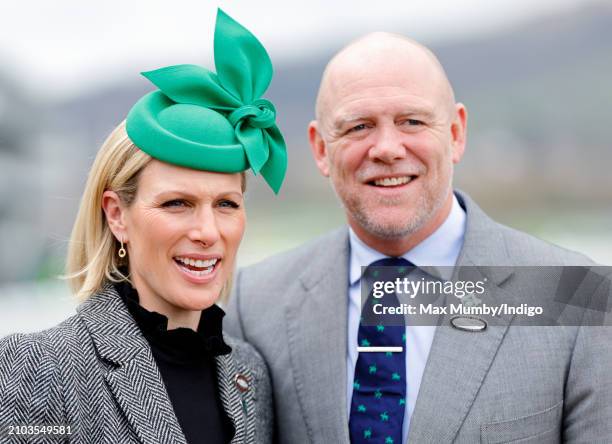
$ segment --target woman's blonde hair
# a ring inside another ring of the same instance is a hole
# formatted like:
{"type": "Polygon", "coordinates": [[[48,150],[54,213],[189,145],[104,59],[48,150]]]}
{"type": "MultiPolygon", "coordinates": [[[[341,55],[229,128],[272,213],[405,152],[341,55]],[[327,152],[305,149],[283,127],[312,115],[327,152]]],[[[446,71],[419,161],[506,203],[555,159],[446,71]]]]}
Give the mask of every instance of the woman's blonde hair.
{"type": "Polygon", "coordinates": [[[140,173],[153,158],[137,148],[126,135],[125,121],[116,127],[102,145],[91,168],[71,235],[66,265],[66,277],[74,294],[81,299],[85,299],[97,292],[108,282],[115,282],[129,279],[118,268],[127,265],[127,261],[121,261],[116,252],[119,244],[108,226],[102,206],[102,197],[105,190],[114,190],[128,207],[133,201],[137,191],[138,179],[140,173]]]}
{"type": "MultiPolygon", "coordinates": [[[[133,203],[138,187],[138,179],[142,171],[153,158],[142,151],[132,143],[125,131],[125,120],[110,134],[101,147],[91,168],[71,235],[66,265],[66,274],[64,278],[68,280],[73,293],[80,299],[85,299],[97,292],[110,282],[129,281],[129,276],[121,271],[129,265],[127,256],[121,260],[117,254],[119,244],[108,226],[102,206],[102,197],[105,190],[114,190],[127,207],[133,203]]],[[[232,277],[230,273],[220,295],[220,302],[225,302],[231,289],[232,277]]],[[[243,193],[246,189],[246,174],[241,172],[241,186],[243,193]]]]}

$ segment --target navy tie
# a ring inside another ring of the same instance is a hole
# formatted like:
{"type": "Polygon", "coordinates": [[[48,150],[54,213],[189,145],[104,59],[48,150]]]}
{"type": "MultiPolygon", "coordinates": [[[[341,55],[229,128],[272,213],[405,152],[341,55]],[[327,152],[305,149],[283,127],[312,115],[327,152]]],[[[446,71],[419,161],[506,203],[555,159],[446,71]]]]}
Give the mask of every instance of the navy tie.
{"type": "MultiPolygon", "coordinates": [[[[364,325],[362,316],[358,333],[358,342],[360,346],[402,346],[402,352],[360,352],[356,363],[349,424],[351,444],[363,443],[402,444],[402,431],[406,399],[405,334],[405,326],[389,325],[383,317],[378,317],[379,323],[372,326],[364,325]]],[[[361,285],[368,285],[370,289],[373,281],[394,281],[398,277],[405,276],[414,268],[413,264],[402,258],[387,258],[371,263],[362,276],[361,285]]],[[[399,306],[396,293],[388,293],[374,302],[387,306],[399,306]]],[[[373,300],[371,292],[365,304],[371,304],[373,300]]]]}

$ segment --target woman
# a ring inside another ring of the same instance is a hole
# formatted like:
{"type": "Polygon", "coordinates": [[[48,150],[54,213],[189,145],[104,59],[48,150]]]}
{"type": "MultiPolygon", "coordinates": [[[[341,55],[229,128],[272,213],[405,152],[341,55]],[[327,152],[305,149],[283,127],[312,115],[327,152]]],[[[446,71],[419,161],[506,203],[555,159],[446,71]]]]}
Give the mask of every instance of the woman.
{"type": "Polygon", "coordinates": [[[265,363],[252,347],[222,334],[223,311],[215,304],[228,290],[236,254],[245,227],[244,197],[246,168],[260,173],[277,193],[286,169],[285,145],[274,120],[274,108],[261,95],[267,88],[273,71],[265,49],[248,31],[219,10],[215,33],[215,74],[194,65],[178,65],[143,74],[161,89],[146,95],[129,112],[126,123],[117,127],[100,149],[90,173],[72,235],[67,265],[70,282],[77,296],[87,299],[78,307],[77,314],[55,327],[39,333],[12,335],[0,341],[0,441],[146,443],[258,443],[271,441],[271,393],[265,363]]]}

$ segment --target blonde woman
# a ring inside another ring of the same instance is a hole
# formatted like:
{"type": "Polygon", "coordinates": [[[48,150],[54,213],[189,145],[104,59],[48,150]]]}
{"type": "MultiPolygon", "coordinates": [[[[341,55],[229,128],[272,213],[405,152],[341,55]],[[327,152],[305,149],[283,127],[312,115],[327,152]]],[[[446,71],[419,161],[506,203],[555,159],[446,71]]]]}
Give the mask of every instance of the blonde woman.
{"type": "Polygon", "coordinates": [[[244,205],[245,171],[248,167],[260,173],[277,193],[286,169],[285,145],[275,122],[273,104],[260,98],[271,80],[271,64],[263,46],[245,29],[219,10],[215,34],[215,74],[194,65],[178,65],[143,74],[160,89],[144,96],[103,144],[92,166],[73,231],[67,262],[68,277],[75,294],[84,300],[75,315],[57,326],[37,334],[15,334],[0,341],[0,441],[107,443],[259,443],[271,441],[272,425],[270,382],[264,362],[252,347],[222,334],[223,310],[214,304],[227,292],[246,221],[244,205]]]}

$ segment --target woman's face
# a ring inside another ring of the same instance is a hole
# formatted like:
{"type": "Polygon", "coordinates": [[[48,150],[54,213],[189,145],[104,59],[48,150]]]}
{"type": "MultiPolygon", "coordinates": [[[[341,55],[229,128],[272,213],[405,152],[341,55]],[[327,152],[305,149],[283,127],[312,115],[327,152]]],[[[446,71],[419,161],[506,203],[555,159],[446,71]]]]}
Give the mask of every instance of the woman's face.
{"type": "Polygon", "coordinates": [[[226,174],[188,169],[153,160],[142,170],[138,183],[138,190],[132,204],[122,210],[131,276],[143,306],[168,314],[177,310],[203,310],[216,302],[233,269],[237,250],[243,234],[246,220],[240,174],[226,174]]]}

